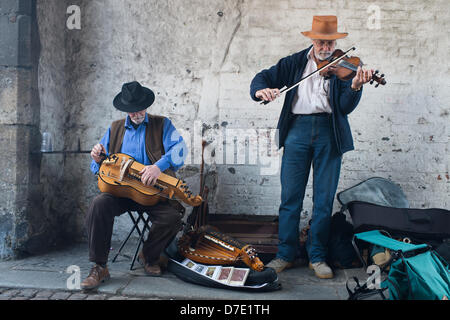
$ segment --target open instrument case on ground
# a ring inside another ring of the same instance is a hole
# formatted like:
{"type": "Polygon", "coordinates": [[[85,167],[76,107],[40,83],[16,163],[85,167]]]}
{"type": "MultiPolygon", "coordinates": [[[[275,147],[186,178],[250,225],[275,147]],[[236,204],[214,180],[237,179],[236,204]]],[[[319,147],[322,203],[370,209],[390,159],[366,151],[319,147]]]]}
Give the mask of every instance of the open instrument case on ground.
{"type": "Polygon", "coordinates": [[[270,268],[265,268],[262,272],[244,268],[240,270],[247,270],[246,276],[239,285],[234,285],[228,281],[220,281],[220,277],[213,276],[213,273],[209,274],[207,269],[213,269],[218,268],[219,272],[224,269],[230,269],[230,266],[210,265],[199,264],[186,258],[182,255],[180,253],[177,247],[178,239],[175,238],[165,250],[165,252],[168,257],[168,270],[184,281],[191,283],[208,287],[253,292],[265,292],[279,290],[282,288],[274,269],[270,268]],[[206,269],[201,271],[197,268],[206,269]],[[187,259],[188,263],[185,263],[187,259]]]}

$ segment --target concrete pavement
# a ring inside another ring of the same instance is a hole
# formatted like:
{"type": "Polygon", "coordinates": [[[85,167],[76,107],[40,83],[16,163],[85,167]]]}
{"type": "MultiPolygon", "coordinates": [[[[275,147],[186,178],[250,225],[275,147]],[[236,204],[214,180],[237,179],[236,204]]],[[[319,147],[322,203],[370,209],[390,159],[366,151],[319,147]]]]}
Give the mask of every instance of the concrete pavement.
{"type": "MultiPolygon", "coordinates": [[[[134,271],[129,270],[131,261],[126,257],[120,256],[115,263],[108,262],[111,279],[98,288],[96,292],[85,293],[77,289],[77,280],[83,280],[88,274],[92,265],[88,260],[87,244],[82,243],[60,250],[37,256],[30,257],[19,260],[0,262],[0,299],[24,298],[38,299],[41,292],[42,299],[51,299],[49,293],[59,293],[57,297],[68,299],[88,300],[92,295],[99,299],[160,299],[167,300],[171,299],[180,300],[344,300],[348,297],[345,285],[347,279],[355,275],[360,279],[365,280],[368,276],[363,269],[356,269],[336,270],[334,279],[326,280],[318,279],[307,266],[299,267],[284,271],[278,276],[283,289],[272,292],[251,293],[231,290],[209,288],[185,282],[167,271],[160,277],[147,277],[137,262],[134,271]]],[[[114,256],[119,244],[114,242],[110,256],[110,260],[114,256]]],[[[134,244],[127,245],[124,250],[131,255],[134,250],[134,244]]]]}

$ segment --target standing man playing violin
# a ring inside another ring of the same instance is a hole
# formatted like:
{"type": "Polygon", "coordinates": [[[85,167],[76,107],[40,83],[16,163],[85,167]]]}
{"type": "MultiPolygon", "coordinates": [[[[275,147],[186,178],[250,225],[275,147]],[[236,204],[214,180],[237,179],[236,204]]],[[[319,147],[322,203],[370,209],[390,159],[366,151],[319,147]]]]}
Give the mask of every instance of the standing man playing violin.
{"type": "MultiPolygon", "coordinates": [[[[319,278],[333,278],[333,272],[326,262],[330,225],[334,199],[338,184],[341,166],[342,155],[346,152],[354,149],[352,135],[347,117],[357,106],[361,97],[363,85],[372,79],[373,70],[364,70],[359,66],[356,75],[352,80],[342,81],[334,75],[325,78],[317,73],[299,84],[297,88],[287,91],[278,124],[279,134],[279,148],[284,147],[281,169],[281,203],[279,209],[279,242],[277,256],[266,266],[274,268],[278,273],[293,266],[299,247],[299,231],[300,215],[311,166],[313,167],[313,213],[307,243],[307,250],[311,268],[319,278]]],[[[318,64],[332,55],[335,49],[337,39],[346,37],[347,33],[337,32],[337,16],[314,16],[311,31],[301,33],[312,40],[312,46],[290,56],[283,58],[275,65],[258,73],[251,82],[250,95],[254,101],[272,101],[278,97],[283,86],[290,87],[317,69],[318,64]]]]}
{"type": "MultiPolygon", "coordinates": [[[[159,116],[151,115],[146,112],[156,99],[152,90],[141,86],[138,82],[134,81],[122,85],[122,90],[115,98],[113,103],[115,108],[127,113],[127,118],[114,121],[99,143],[93,147],[91,154],[92,160],[90,169],[96,175],[105,156],[116,153],[124,153],[133,157],[136,161],[145,165],[144,169],[140,172],[142,183],[148,186],[154,185],[161,172],[174,176],[174,172],[182,166],[186,153],[186,146],[182,138],[169,119],[159,116]]],[[[116,197],[107,193],[102,193],[94,198],[87,212],[86,219],[89,247],[89,259],[94,265],[89,275],[81,284],[82,289],[87,290],[96,288],[103,282],[110,278],[107,263],[113,229],[114,218],[128,211],[144,211],[148,213],[152,224],[142,250],[139,255],[139,259],[144,265],[144,270],[147,275],[154,276],[161,276],[161,268],[158,262],[161,253],[181,228],[184,208],[180,203],[174,200],[159,203],[150,207],[143,206],[130,199],[116,197]]]]}

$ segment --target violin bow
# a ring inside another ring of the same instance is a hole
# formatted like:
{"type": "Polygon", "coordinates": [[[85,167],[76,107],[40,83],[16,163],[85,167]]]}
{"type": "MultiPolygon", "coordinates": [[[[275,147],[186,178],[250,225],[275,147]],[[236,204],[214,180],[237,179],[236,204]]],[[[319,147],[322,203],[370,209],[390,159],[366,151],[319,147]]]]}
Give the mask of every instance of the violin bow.
{"type": "MultiPolygon", "coordinates": [[[[280,95],[283,93],[287,92],[298,86],[301,82],[309,78],[318,72],[319,72],[328,67],[331,65],[335,64],[342,59],[351,51],[355,50],[357,49],[353,46],[342,54],[340,57],[333,60],[328,63],[322,67],[314,71],[308,75],[299,80],[298,82],[291,86],[280,91],[280,95]]],[[[259,104],[266,105],[271,102],[269,101],[263,101],[259,104]]]]}

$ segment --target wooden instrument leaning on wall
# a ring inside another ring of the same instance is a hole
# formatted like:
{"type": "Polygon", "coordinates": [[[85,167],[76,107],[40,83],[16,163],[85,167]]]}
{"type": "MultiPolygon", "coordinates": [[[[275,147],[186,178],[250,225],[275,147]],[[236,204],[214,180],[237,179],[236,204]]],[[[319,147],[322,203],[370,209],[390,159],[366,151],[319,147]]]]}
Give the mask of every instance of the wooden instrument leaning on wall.
{"type": "Polygon", "coordinates": [[[220,232],[216,228],[206,225],[197,229],[186,232],[179,240],[177,245],[180,253],[185,257],[199,263],[218,265],[233,265],[240,262],[244,263],[252,269],[256,271],[263,271],[264,265],[260,259],[256,255],[255,249],[248,245],[242,243],[220,232]]]}
{"type": "Polygon", "coordinates": [[[197,206],[201,204],[203,200],[200,196],[193,196],[189,190],[185,182],[181,180],[163,173],[162,172],[154,186],[146,186],[141,181],[141,176],[139,173],[145,166],[126,154],[118,153],[108,156],[102,163],[98,175],[98,186],[101,192],[109,193],[118,197],[129,198],[142,205],[147,206],[152,206],[161,201],[166,201],[169,199],[179,200],[191,206],[197,206]]]}

